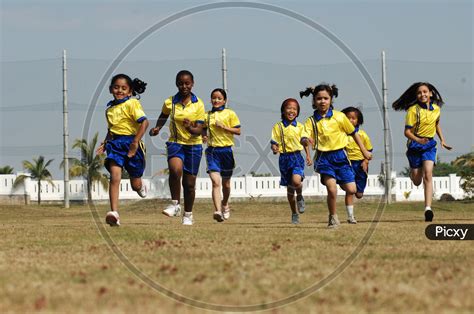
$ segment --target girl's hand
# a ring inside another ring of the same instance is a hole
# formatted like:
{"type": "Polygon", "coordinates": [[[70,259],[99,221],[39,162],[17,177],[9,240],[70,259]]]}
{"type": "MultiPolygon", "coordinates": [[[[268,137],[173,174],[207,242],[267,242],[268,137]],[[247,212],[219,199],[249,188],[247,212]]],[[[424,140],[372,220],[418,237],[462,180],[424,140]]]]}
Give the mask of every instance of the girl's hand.
{"type": "Polygon", "coordinates": [[[160,130],[160,128],[158,127],[153,127],[155,128],[151,128],[149,131],[149,135],[151,136],[155,136],[159,134],[160,130]]]}
{"type": "Polygon", "coordinates": [[[277,154],[279,151],[279,145],[277,144],[273,144],[271,145],[271,149],[273,153],[273,154],[277,154]]]}
{"type": "Polygon", "coordinates": [[[189,119],[185,118],[184,120],[183,118],[183,125],[189,132],[189,128],[192,126],[192,122],[189,119]]]}
{"type": "Polygon", "coordinates": [[[368,173],[368,165],[369,161],[366,159],[364,159],[361,164],[361,166],[365,173],[368,173]]]}
{"type": "Polygon", "coordinates": [[[101,155],[105,153],[105,142],[102,142],[98,147],[96,150],[96,154],[99,155],[101,155]]]}
{"type": "Polygon", "coordinates": [[[207,143],[208,139],[208,136],[206,135],[202,135],[202,140],[204,144],[207,143]]]}
{"type": "Polygon", "coordinates": [[[306,158],[306,162],[307,166],[311,166],[313,163],[313,161],[310,155],[307,155],[306,158]]]}
{"type": "Polygon", "coordinates": [[[128,158],[132,158],[136,154],[138,147],[138,142],[133,141],[130,145],[129,152],[128,150],[127,156],[128,158]]]}
{"type": "Polygon", "coordinates": [[[441,142],[441,146],[448,150],[450,150],[454,147],[448,145],[443,141],[441,142]]]}
{"type": "Polygon", "coordinates": [[[368,151],[364,150],[363,153],[365,159],[370,160],[372,159],[372,153],[368,151]]]}
{"type": "Polygon", "coordinates": [[[423,145],[428,143],[429,141],[429,139],[427,138],[418,138],[417,143],[418,141],[418,143],[423,145]]]}
{"type": "Polygon", "coordinates": [[[225,130],[225,126],[221,121],[217,121],[217,119],[215,123],[216,127],[217,127],[221,128],[225,130]]]}

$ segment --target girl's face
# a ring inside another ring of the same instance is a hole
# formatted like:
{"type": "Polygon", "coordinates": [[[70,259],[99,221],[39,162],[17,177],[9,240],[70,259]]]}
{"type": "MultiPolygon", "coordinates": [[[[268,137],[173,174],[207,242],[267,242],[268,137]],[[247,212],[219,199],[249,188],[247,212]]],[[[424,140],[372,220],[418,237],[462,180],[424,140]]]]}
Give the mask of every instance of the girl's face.
{"type": "Polygon", "coordinates": [[[194,84],[193,80],[190,75],[182,75],[180,76],[179,76],[176,82],[176,85],[178,89],[180,94],[183,96],[189,96],[191,93],[192,88],[194,84]]]}
{"type": "Polygon", "coordinates": [[[417,100],[422,103],[425,104],[429,104],[430,102],[430,98],[432,97],[432,93],[426,85],[421,85],[417,90],[417,100]]]}
{"type": "Polygon", "coordinates": [[[349,120],[353,126],[357,126],[358,124],[358,117],[356,112],[349,112],[347,113],[346,114],[346,115],[349,120]]]}
{"type": "Polygon", "coordinates": [[[127,82],[127,80],[123,78],[118,78],[110,87],[110,92],[113,96],[115,100],[119,100],[124,98],[129,97],[133,94],[130,87],[127,82]]]}
{"type": "Polygon", "coordinates": [[[324,114],[328,111],[331,105],[331,97],[327,91],[323,90],[317,93],[313,98],[313,102],[317,109],[319,113],[324,114]]]}
{"type": "Polygon", "coordinates": [[[216,91],[211,94],[211,100],[212,106],[217,108],[223,106],[221,105],[225,105],[226,101],[223,95],[218,91],[216,91]]]}
{"type": "Polygon", "coordinates": [[[284,109],[284,116],[286,120],[291,121],[292,121],[297,117],[298,113],[298,104],[293,101],[291,101],[287,103],[284,109]]]}

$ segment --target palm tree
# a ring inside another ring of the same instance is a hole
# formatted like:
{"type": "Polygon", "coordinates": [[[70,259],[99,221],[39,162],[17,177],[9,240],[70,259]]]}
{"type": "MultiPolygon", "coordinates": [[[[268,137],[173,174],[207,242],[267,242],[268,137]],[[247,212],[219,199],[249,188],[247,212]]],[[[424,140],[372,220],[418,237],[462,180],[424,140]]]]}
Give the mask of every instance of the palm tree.
{"type": "Polygon", "coordinates": [[[0,174],[13,174],[13,170],[14,170],[12,166],[6,165],[8,166],[0,167],[0,174]]]}
{"type": "MultiPolygon", "coordinates": [[[[106,190],[108,187],[108,177],[100,171],[103,167],[105,158],[103,155],[96,155],[95,150],[98,139],[98,133],[96,133],[89,144],[86,139],[76,139],[73,144],[72,149],[80,149],[81,153],[81,159],[73,158],[69,159],[71,164],[69,171],[71,177],[84,177],[86,181],[88,203],[92,202],[92,184],[98,180],[106,190]]],[[[61,163],[61,167],[64,167],[63,163],[61,163]]]]}
{"type": "Polygon", "coordinates": [[[19,185],[24,183],[25,179],[29,177],[38,181],[37,183],[38,187],[37,191],[38,195],[38,204],[41,205],[41,181],[46,181],[49,183],[53,184],[52,180],[52,176],[47,168],[54,159],[49,160],[45,163],[44,157],[40,155],[38,159],[33,158],[33,162],[27,161],[23,161],[23,166],[25,170],[30,174],[28,175],[19,175],[15,180],[13,186],[15,189],[19,185]]]}

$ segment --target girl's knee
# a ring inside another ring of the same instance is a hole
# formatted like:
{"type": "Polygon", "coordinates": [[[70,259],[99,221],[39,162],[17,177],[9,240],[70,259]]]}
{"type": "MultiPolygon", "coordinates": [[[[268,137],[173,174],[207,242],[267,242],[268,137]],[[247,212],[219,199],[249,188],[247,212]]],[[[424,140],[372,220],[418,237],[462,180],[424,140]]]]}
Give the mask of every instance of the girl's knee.
{"type": "Polygon", "coordinates": [[[359,192],[358,192],[354,195],[359,199],[361,199],[363,197],[363,193],[359,192]]]}

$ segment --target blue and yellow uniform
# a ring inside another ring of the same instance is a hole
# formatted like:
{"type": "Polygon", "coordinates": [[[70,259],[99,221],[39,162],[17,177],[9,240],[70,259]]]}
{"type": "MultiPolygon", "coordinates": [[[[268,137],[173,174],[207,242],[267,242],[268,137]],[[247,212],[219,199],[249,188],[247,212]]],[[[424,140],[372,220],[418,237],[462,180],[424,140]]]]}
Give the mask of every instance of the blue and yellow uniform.
{"type": "Polygon", "coordinates": [[[204,102],[192,93],[189,103],[183,104],[181,97],[179,93],[166,99],[163,105],[162,110],[163,114],[169,115],[170,121],[170,136],[167,143],[167,152],[168,160],[174,157],[180,158],[183,162],[183,171],[193,175],[197,175],[202,154],[202,138],[201,134],[195,135],[190,133],[185,127],[183,123],[184,119],[188,119],[193,123],[199,123],[203,124],[205,119],[205,113],[204,102]]]}
{"type": "Polygon", "coordinates": [[[437,151],[436,147],[437,143],[434,137],[436,133],[436,126],[439,122],[440,116],[440,107],[432,102],[428,105],[418,103],[410,107],[407,111],[405,123],[405,128],[410,128],[415,136],[430,139],[426,144],[420,144],[412,140],[408,140],[407,145],[407,150],[406,154],[411,168],[422,168],[422,162],[426,160],[430,160],[436,163],[436,155],[437,151]]]}
{"type": "Polygon", "coordinates": [[[218,121],[228,128],[240,128],[240,121],[236,113],[224,105],[219,107],[213,107],[212,110],[207,112],[206,126],[208,130],[208,147],[205,152],[206,154],[207,172],[219,172],[223,178],[231,178],[235,164],[232,148],[234,144],[234,138],[233,134],[221,128],[216,126],[216,121],[218,121]]]}
{"type": "Polygon", "coordinates": [[[280,183],[281,186],[288,186],[292,181],[292,175],[300,175],[303,181],[304,177],[304,170],[305,162],[301,154],[303,147],[300,142],[304,134],[304,125],[294,120],[290,122],[284,118],[282,121],[275,124],[272,129],[271,143],[279,145],[279,167],[281,176],[280,183]]]}
{"type": "MultiPolygon", "coordinates": [[[[365,159],[360,148],[355,141],[352,136],[348,136],[348,143],[346,147],[346,151],[355,175],[355,181],[358,193],[363,193],[365,189],[367,182],[368,175],[363,169],[361,165],[363,160],[365,159]]],[[[373,148],[371,141],[369,137],[365,131],[356,126],[356,131],[360,137],[366,149],[371,152],[373,148]]]]}
{"type": "Polygon", "coordinates": [[[130,145],[139,129],[142,122],[147,119],[139,100],[127,97],[123,99],[110,101],[107,105],[106,113],[106,117],[108,124],[109,139],[105,146],[107,154],[105,165],[110,172],[109,162],[112,160],[118,165],[125,168],[131,177],[142,177],[145,167],[145,148],[144,143],[140,141],[136,154],[131,158],[127,157],[130,145]]]}
{"type": "Polygon", "coordinates": [[[313,115],[306,120],[304,137],[313,139],[316,152],[314,167],[315,171],[323,175],[327,175],[335,178],[338,184],[342,184],[354,182],[354,174],[348,158],[344,149],[347,145],[348,141],[348,136],[355,133],[354,127],[344,113],[331,109],[330,108],[324,117],[315,110],[313,115]]]}

